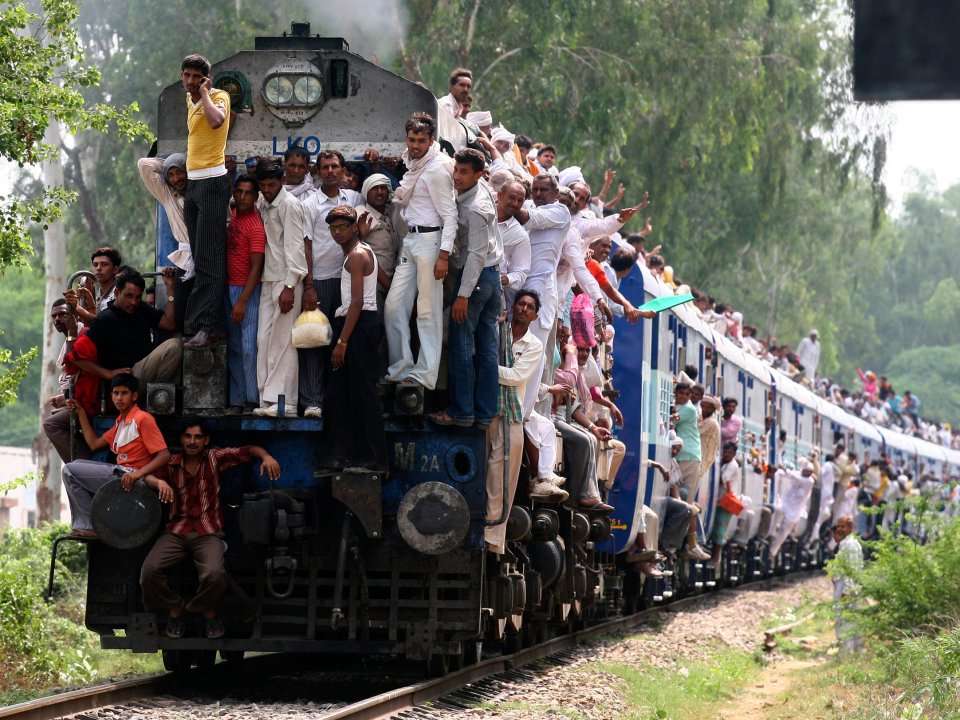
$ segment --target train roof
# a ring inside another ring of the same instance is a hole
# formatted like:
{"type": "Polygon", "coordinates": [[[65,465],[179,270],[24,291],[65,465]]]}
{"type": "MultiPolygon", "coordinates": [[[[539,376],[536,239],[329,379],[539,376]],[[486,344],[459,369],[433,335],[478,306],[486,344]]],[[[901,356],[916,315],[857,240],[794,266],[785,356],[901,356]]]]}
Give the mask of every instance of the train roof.
{"type": "Polygon", "coordinates": [[[918,454],[917,439],[889,428],[879,428],[880,432],[884,440],[887,445],[910,455],[918,454]]]}

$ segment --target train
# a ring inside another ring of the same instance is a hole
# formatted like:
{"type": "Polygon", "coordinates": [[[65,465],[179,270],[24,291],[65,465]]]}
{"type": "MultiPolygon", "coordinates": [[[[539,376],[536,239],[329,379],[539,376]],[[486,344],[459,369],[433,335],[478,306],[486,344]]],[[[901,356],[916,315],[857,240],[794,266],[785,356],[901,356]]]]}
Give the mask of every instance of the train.
{"type": "MultiPolygon", "coordinates": [[[[155,615],[144,610],[139,583],[140,567],[160,523],[143,533],[115,506],[103,502],[98,521],[117,530],[86,544],[88,578],[85,623],[107,649],[162,653],[165,667],[176,672],[242,658],[246,651],[398,656],[438,674],[483,656],[542,641],[588,623],[682,595],[823,563],[826,553],[803,541],[806,523],[800,525],[775,559],[768,554],[769,512],[777,491],[775,480],[743,462],[744,495],[756,511],[737,524],[720,567],[676,559],[661,578],[637,578],[624,559],[637,537],[643,504],[664,516],[669,489],[649,461],[670,462],[668,431],[674,375],[691,364],[710,394],[737,397],[744,424],[742,453],[761,452],[768,467],[844,441],[858,456],[890,453],[914,470],[943,480],[960,475],[960,453],[869,424],[823,400],[714,332],[683,304],[635,325],[616,318],[613,382],[625,420],[615,433],[628,449],[607,499],[614,511],[608,515],[528,498],[524,466],[514,507],[506,508],[508,549],[501,557],[485,552],[486,440],[482,430],[434,426],[426,412],[442,406],[443,391],[420,393],[414,388],[387,388],[383,399],[391,468],[385,473],[328,472],[319,463],[323,419],[225,415],[225,360],[219,348],[185,349],[181,383],[148,385],[141,396],[173,447],[182,416],[207,415],[214,445],[260,444],[279,460],[284,472],[274,483],[252,466],[225,474],[221,491],[230,588],[224,602],[225,637],[211,641],[196,629],[178,640],[164,636],[155,615]]],[[[396,157],[404,147],[403,121],[413,111],[438,112],[431,92],[350,51],[344,39],[312,36],[307,25],[294,25],[290,34],[256,38],[254,47],[213,64],[213,85],[230,93],[233,112],[226,150],[240,163],[261,155],[280,155],[293,143],[315,152],[337,149],[350,161],[362,164],[368,147],[396,157]]],[[[164,88],[159,97],[158,150],[161,155],[185,150],[184,92],[177,82],[164,88]]],[[[619,289],[635,305],[671,292],[639,263],[619,289]]],[[[711,533],[718,474],[715,466],[701,490],[703,532],[711,533]]],[[[172,240],[158,219],[157,266],[167,265],[172,240]]],[[[197,578],[187,562],[172,574],[171,583],[187,591],[197,578]]],[[[113,421],[106,412],[95,421],[102,430],[113,421]]]]}

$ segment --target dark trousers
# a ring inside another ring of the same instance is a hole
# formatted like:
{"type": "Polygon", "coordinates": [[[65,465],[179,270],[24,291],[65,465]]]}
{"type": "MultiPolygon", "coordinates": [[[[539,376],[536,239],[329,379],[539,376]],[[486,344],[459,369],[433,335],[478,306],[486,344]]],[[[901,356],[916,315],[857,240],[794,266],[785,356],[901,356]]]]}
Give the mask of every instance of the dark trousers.
{"type": "Polygon", "coordinates": [[[184,326],[185,334],[192,335],[200,331],[222,331],[225,325],[223,312],[226,281],[226,257],[228,205],[231,193],[231,182],[228,174],[217,177],[188,181],[184,199],[184,216],[196,272],[193,287],[187,302],[184,326]]]}
{"type": "Polygon", "coordinates": [[[674,552],[680,548],[689,531],[689,521],[692,511],[689,505],[672,497],[667,497],[666,500],[660,540],[661,548],[669,552],[674,552]]]}
{"type": "Polygon", "coordinates": [[[220,537],[213,535],[186,537],[166,532],[159,537],[143,562],[140,581],[145,605],[149,610],[162,610],[183,607],[189,612],[202,613],[216,610],[228,585],[224,564],[224,542],[220,537]],[[176,566],[187,557],[192,558],[197,571],[199,583],[196,594],[186,604],[180,596],[170,588],[166,576],[166,571],[176,566]]]}
{"type": "Polygon", "coordinates": [[[44,432],[63,462],[67,463],[77,459],[87,459],[92,455],[79,427],[79,421],[75,423],[74,433],[71,438],[70,418],[71,412],[68,408],[53,408],[49,403],[45,406],[42,421],[42,425],[44,432]]]}
{"type": "MultiPolygon", "coordinates": [[[[299,405],[303,408],[324,406],[324,390],[330,378],[330,358],[332,346],[298,350],[299,366],[299,405]]],[[[335,310],[341,305],[340,288],[340,278],[324,280],[313,280],[313,285],[317,295],[318,308],[333,323],[335,310]]]]}
{"type": "MultiPolygon", "coordinates": [[[[339,464],[380,468],[386,467],[386,443],[381,405],[377,389],[379,373],[379,358],[377,350],[383,330],[374,311],[363,311],[349,339],[344,366],[331,370],[331,382],[327,388],[324,409],[324,427],[335,461],[339,464]]],[[[346,318],[338,317],[333,322],[334,345],[343,329],[346,318]]]]}

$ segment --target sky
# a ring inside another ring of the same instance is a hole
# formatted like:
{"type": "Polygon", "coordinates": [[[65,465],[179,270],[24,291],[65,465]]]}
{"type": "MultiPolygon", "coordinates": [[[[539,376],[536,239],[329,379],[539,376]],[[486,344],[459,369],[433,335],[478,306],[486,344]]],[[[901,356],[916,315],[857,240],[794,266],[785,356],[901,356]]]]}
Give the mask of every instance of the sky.
{"type": "Polygon", "coordinates": [[[916,186],[914,169],[934,177],[938,188],[943,190],[960,180],[960,159],[958,155],[957,133],[960,129],[960,101],[912,101],[890,103],[886,108],[892,119],[892,134],[887,150],[887,159],[884,177],[889,196],[896,205],[891,209],[894,213],[905,195],[916,186]]]}

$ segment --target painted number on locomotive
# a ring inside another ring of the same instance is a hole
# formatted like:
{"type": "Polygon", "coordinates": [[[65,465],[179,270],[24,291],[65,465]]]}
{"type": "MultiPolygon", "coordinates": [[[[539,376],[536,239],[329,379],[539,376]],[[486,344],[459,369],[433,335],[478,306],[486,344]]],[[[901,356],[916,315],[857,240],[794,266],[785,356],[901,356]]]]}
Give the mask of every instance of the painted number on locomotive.
{"type": "Polygon", "coordinates": [[[398,470],[408,471],[429,472],[439,472],[440,468],[439,457],[435,454],[423,454],[417,455],[415,442],[397,442],[394,444],[395,466],[398,470]]]}

